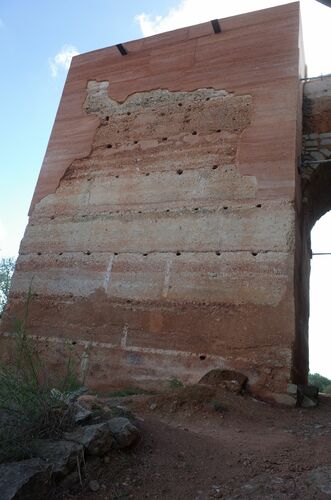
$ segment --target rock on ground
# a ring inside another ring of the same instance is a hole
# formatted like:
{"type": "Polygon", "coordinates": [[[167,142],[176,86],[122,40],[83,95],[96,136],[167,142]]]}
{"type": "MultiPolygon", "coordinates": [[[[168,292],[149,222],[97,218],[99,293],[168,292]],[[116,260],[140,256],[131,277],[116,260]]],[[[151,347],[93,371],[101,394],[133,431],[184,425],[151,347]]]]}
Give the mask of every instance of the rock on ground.
{"type": "Polygon", "coordinates": [[[231,370],[217,369],[213,369],[207,373],[200,379],[199,384],[203,384],[221,387],[232,392],[239,393],[244,389],[248,379],[244,374],[231,370]]]}
{"type": "Polygon", "coordinates": [[[140,433],[136,426],[131,423],[127,418],[123,417],[114,417],[108,421],[109,428],[116,442],[118,448],[122,449],[131,447],[133,445],[138,441],[140,437],[140,433]]]}
{"type": "Polygon", "coordinates": [[[35,457],[41,458],[51,465],[51,471],[54,478],[57,479],[65,476],[76,466],[80,464],[83,458],[84,450],[82,445],[75,442],[63,440],[54,441],[46,439],[38,439],[33,442],[32,447],[32,452],[35,457]]]}
{"type": "Polygon", "coordinates": [[[308,482],[323,493],[331,496],[331,465],[327,466],[322,466],[318,467],[311,471],[308,475],[308,482]]]}
{"type": "Polygon", "coordinates": [[[98,481],[96,480],[91,480],[88,485],[90,490],[94,492],[96,492],[100,489],[100,485],[98,481]]]}
{"type": "Polygon", "coordinates": [[[42,460],[38,458],[31,459],[25,460],[18,462],[13,462],[0,465],[0,496],[1,500],[26,500],[30,499],[37,500],[43,500],[47,496],[46,492],[50,477],[49,470],[49,466],[42,460]]]}
{"type": "Polygon", "coordinates": [[[110,428],[108,422],[104,422],[96,424],[88,425],[77,429],[72,432],[65,433],[65,438],[71,441],[77,442],[84,446],[88,454],[93,455],[99,456],[103,456],[110,451],[114,443],[114,439],[110,428]]]}
{"type": "Polygon", "coordinates": [[[74,403],[74,413],[73,417],[74,423],[79,425],[83,425],[89,421],[90,421],[93,415],[93,412],[89,410],[77,403],[74,403]]]}

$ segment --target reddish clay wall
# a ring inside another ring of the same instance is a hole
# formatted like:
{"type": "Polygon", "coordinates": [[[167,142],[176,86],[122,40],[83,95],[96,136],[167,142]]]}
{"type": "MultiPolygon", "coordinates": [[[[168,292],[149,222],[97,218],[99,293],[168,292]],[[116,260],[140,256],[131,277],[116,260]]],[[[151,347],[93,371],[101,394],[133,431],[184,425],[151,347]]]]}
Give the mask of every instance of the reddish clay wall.
{"type": "Polygon", "coordinates": [[[34,275],[28,330],[47,346],[50,363],[59,364],[65,341],[74,342],[84,370],[89,366],[87,384],[100,388],[130,385],[149,387],[166,383],[172,376],[193,383],[213,367],[235,368],[247,374],[252,391],[265,397],[285,392],[292,373],[295,330],[294,264],[296,225],[295,193],[300,101],[299,3],[292,4],[221,20],[222,33],[214,34],[210,22],[125,44],[129,54],[121,56],[115,46],[78,56],[73,59],[30,210],[30,217],[21,248],[2,332],[11,332],[13,318],[21,315],[30,281],[34,275]]]}

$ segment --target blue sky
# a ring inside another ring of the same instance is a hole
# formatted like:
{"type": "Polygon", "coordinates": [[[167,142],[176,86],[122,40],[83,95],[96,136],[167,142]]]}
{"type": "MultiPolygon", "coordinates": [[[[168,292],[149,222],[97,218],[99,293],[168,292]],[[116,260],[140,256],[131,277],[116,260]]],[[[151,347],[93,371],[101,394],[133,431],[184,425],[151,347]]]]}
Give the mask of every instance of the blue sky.
{"type": "Polygon", "coordinates": [[[106,0],[7,0],[0,0],[0,65],[1,69],[0,90],[1,99],[0,132],[2,153],[0,162],[1,174],[0,223],[0,255],[15,255],[27,221],[26,216],[47,144],[66,77],[66,69],[60,65],[56,77],[52,76],[50,61],[66,46],[73,46],[81,53],[136,38],[141,38],[142,34],[139,24],[134,17],[146,10],[153,15],[165,12],[177,2],[165,1],[155,8],[156,1],[134,1],[118,2],[106,0]]]}
{"type": "MultiPolygon", "coordinates": [[[[0,81],[1,108],[0,117],[1,156],[0,239],[0,255],[15,255],[27,221],[26,217],[64,84],[67,70],[64,63],[71,53],[81,53],[163,31],[212,19],[216,17],[220,18],[288,2],[284,0],[167,0],[157,1],[149,0],[128,0],[124,3],[110,0],[0,0],[0,64],[2,77],[0,81]]],[[[313,0],[302,0],[306,58],[312,75],[331,71],[329,51],[331,44],[330,28],[331,22],[331,10],[313,0]]]]}
{"type": "MultiPolygon", "coordinates": [[[[183,26],[285,3],[289,0],[128,0],[121,2],[109,0],[0,0],[0,66],[1,70],[0,87],[1,102],[0,121],[1,152],[0,167],[0,256],[16,255],[27,221],[27,213],[64,85],[70,54],[85,52],[183,26]]],[[[311,338],[317,341],[311,347],[311,371],[318,370],[331,378],[331,365],[329,361],[331,346],[331,336],[328,326],[331,322],[329,307],[320,300],[322,292],[325,297],[331,296],[326,284],[331,282],[331,257],[313,258],[313,270],[311,284],[311,338]],[[326,272],[330,272],[330,280],[325,280],[326,272]]],[[[301,0],[306,59],[310,76],[331,73],[331,10],[314,0],[301,0]]],[[[313,248],[315,252],[331,251],[331,215],[329,212],[316,226],[313,236],[313,248]]]]}

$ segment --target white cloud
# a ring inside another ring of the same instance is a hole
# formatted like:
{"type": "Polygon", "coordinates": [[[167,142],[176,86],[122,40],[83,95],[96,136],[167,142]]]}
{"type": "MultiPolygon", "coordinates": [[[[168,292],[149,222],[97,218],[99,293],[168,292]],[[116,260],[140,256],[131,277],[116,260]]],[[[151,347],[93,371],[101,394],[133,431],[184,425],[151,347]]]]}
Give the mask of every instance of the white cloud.
{"type": "Polygon", "coordinates": [[[140,26],[143,36],[147,36],[211,20],[219,17],[219,19],[242,13],[261,9],[282,4],[289,3],[289,0],[250,0],[250,3],[245,0],[233,0],[230,2],[227,0],[204,0],[202,3],[201,0],[181,0],[175,8],[170,9],[166,15],[162,16],[152,16],[147,13],[143,13],[137,16],[136,19],[140,26]]]}
{"type": "Polygon", "coordinates": [[[62,48],[53,58],[49,59],[49,63],[51,71],[52,76],[55,78],[58,74],[59,70],[62,69],[68,70],[69,69],[72,57],[73,57],[79,54],[78,50],[72,45],[66,44],[62,48]]]}
{"type": "MultiPolygon", "coordinates": [[[[203,0],[180,0],[177,7],[171,9],[163,16],[153,16],[145,12],[135,17],[139,24],[143,37],[207,21],[216,18],[220,19],[231,16],[288,3],[291,0],[249,0],[244,0],[203,0]]],[[[314,0],[301,0],[302,17],[305,52],[309,75],[314,76],[331,72],[331,64],[329,54],[329,49],[331,45],[331,9],[314,0]]]]}
{"type": "Polygon", "coordinates": [[[149,36],[163,31],[167,31],[167,27],[163,28],[162,24],[164,24],[164,18],[161,16],[156,16],[153,18],[150,14],[143,13],[136,16],[135,19],[139,24],[143,36],[149,36]]]}

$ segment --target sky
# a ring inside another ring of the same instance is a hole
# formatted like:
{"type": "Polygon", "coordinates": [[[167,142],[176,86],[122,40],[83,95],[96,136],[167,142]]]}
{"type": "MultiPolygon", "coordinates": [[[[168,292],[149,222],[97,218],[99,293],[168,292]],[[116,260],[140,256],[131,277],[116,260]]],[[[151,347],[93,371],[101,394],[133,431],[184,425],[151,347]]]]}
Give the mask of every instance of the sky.
{"type": "MultiPolygon", "coordinates": [[[[287,3],[289,0],[126,0],[125,3],[109,0],[0,0],[0,93],[1,97],[0,126],[1,157],[0,162],[0,256],[16,256],[27,221],[27,214],[53,123],[72,56],[118,43],[193,24],[287,3]]],[[[329,294],[326,284],[331,282],[331,256],[317,257],[312,259],[310,340],[314,341],[310,348],[311,372],[318,371],[331,378],[331,365],[325,353],[331,351],[331,333],[327,325],[331,323],[327,305],[323,301],[329,294]],[[330,280],[325,280],[326,273],[330,273],[330,280]]],[[[301,0],[305,53],[309,76],[331,73],[331,9],[313,0],[301,0]]],[[[313,248],[314,252],[331,251],[331,217],[326,216],[316,224],[313,233],[313,248]]]]}

